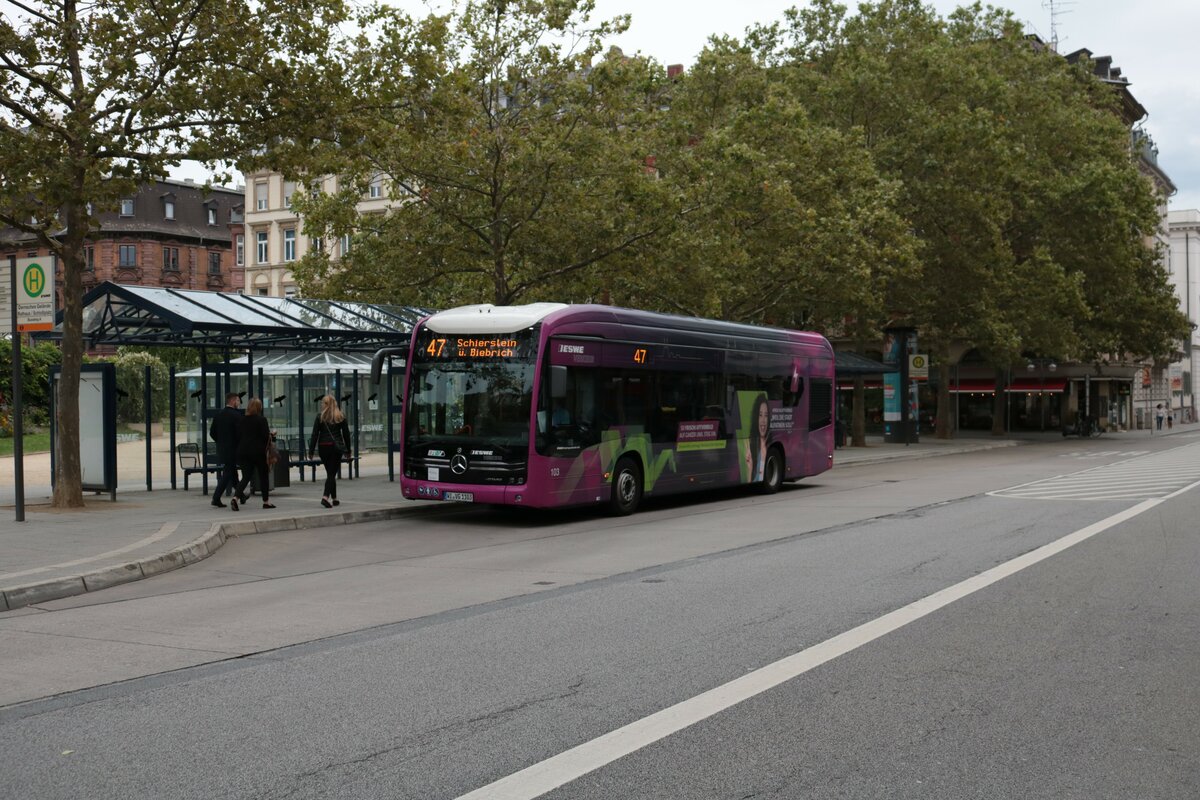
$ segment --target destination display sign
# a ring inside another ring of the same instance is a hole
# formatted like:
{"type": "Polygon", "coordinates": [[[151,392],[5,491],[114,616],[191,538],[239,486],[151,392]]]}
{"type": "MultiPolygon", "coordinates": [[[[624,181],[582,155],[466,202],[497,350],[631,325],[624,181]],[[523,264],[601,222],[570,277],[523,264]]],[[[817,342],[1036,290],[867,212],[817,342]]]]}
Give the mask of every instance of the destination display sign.
{"type": "Polygon", "coordinates": [[[420,333],[417,343],[416,358],[423,361],[469,361],[473,362],[506,361],[531,357],[531,335],[523,333],[491,334],[446,334],[425,330],[420,333]]]}

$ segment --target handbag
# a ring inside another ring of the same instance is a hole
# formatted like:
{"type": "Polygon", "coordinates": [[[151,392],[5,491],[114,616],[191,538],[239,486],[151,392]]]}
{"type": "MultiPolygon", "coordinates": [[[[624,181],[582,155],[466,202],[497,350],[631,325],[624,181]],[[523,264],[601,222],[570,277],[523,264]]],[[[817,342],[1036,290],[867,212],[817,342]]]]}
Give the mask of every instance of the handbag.
{"type": "Polygon", "coordinates": [[[339,458],[346,456],[346,449],[341,441],[339,441],[339,437],[334,435],[326,423],[322,422],[322,426],[332,442],[334,447],[337,451],[339,458]]]}
{"type": "Polygon", "coordinates": [[[273,439],[272,439],[267,442],[265,454],[268,466],[274,466],[280,459],[279,451],[273,439]]]}

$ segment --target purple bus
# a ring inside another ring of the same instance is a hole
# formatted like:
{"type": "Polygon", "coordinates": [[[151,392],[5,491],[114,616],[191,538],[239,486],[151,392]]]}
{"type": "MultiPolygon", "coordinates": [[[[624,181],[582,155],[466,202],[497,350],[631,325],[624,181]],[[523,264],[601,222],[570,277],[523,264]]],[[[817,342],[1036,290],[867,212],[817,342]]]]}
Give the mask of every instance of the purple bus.
{"type": "Polygon", "coordinates": [[[405,403],[402,425],[402,490],[404,497],[547,508],[605,503],[618,516],[634,512],[644,496],[749,484],[766,493],[778,492],[781,483],[820,473],[832,465],[834,356],[830,343],[819,334],[698,319],[603,306],[539,303],[521,306],[474,305],[447,310],[423,319],[414,329],[407,361],[405,403]]]}

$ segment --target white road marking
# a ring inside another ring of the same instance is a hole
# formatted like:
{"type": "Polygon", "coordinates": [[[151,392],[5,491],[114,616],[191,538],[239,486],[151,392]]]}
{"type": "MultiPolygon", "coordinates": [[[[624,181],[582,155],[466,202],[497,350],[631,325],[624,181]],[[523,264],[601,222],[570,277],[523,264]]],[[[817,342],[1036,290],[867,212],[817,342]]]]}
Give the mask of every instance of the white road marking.
{"type": "Polygon", "coordinates": [[[1194,444],[1182,446],[1070,474],[1058,476],[987,493],[996,497],[1049,500],[1069,500],[1138,499],[1161,497],[1200,478],[1200,456],[1194,444]]]}
{"type": "Polygon", "coordinates": [[[1200,484],[1199,480],[1165,497],[1149,499],[1016,558],[797,653],[777,661],[720,686],[558,754],[457,798],[457,800],[532,800],[582,776],[831,661],[1063,551],[1117,525],[1127,521],[1200,484]]]}
{"type": "Polygon", "coordinates": [[[131,551],[158,541],[174,533],[180,523],[176,522],[165,523],[156,533],[141,540],[117,549],[80,559],[11,573],[0,574],[0,580],[4,580],[48,571],[77,566],[91,562],[102,560],[131,551]]]}

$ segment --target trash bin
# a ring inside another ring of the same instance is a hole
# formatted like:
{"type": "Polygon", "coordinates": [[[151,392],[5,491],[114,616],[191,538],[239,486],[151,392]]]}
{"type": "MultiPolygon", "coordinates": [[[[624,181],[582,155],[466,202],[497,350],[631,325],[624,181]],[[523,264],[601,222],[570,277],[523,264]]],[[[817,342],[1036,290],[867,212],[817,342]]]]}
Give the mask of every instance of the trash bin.
{"type": "Polygon", "coordinates": [[[290,487],[290,451],[286,449],[279,449],[279,459],[271,471],[272,491],[277,487],[290,487]]]}
{"type": "MultiPolygon", "coordinates": [[[[289,450],[279,449],[279,459],[276,464],[268,469],[269,492],[274,492],[277,488],[290,486],[290,480],[288,472],[289,458],[289,450]]],[[[260,493],[258,471],[254,469],[251,473],[251,488],[256,492],[260,493]]]]}

